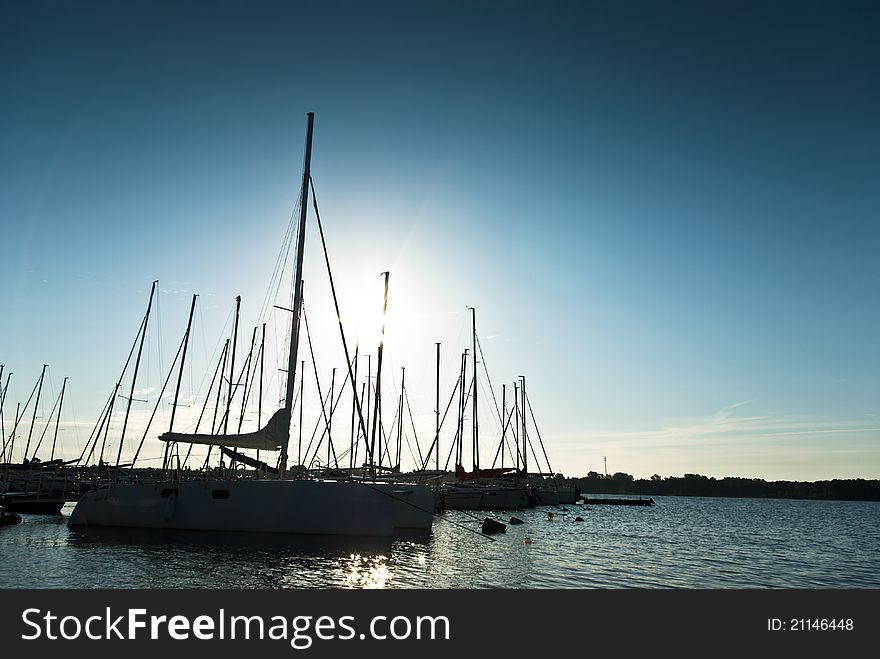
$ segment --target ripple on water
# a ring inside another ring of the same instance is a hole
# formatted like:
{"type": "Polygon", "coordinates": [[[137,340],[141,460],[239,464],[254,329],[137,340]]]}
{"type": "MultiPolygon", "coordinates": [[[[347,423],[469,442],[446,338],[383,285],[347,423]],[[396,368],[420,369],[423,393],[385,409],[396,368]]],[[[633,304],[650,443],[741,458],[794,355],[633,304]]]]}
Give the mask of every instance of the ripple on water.
{"type": "Polygon", "coordinates": [[[649,508],[620,506],[567,506],[567,511],[546,507],[514,512],[525,524],[508,526],[506,532],[488,538],[479,534],[482,518],[488,514],[506,523],[512,514],[450,511],[437,518],[431,535],[401,539],[307,537],[269,534],[240,534],[68,528],[69,506],[62,516],[25,516],[21,525],[0,530],[0,583],[3,587],[218,588],[868,588],[880,588],[876,566],[880,561],[880,504],[872,502],[838,502],[671,497],[656,497],[657,505],[649,508]],[[551,521],[547,511],[557,512],[551,521]]]}

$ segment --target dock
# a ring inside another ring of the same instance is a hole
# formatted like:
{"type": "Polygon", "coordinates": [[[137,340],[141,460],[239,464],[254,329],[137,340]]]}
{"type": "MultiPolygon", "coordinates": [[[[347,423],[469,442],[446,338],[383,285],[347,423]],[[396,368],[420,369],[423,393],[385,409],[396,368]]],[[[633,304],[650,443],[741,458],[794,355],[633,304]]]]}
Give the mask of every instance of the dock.
{"type": "Polygon", "coordinates": [[[653,498],[640,498],[636,499],[630,498],[592,498],[582,497],[582,502],[587,505],[619,505],[642,506],[651,506],[656,504],[653,498]]]}

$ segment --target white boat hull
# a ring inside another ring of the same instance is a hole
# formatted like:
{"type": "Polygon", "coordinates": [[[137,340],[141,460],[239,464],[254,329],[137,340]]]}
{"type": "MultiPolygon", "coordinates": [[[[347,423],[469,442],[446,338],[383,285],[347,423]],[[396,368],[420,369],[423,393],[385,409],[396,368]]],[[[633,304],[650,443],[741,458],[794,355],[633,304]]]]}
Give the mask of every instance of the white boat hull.
{"type": "Polygon", "coordinates": [[[343,481],[275,480],[191,481],[121,485],[86,493],[79,500],[68,522],[72,526],[80,525],[174,529],[369,536],[392,536],[398,524],[426,524],[430,529],[431,493],[427,486],[386,484],[378,488],[373,484],[343,481]],[[427,497],[427,517],[405,502],[420,505],[422,497],[427,497]]]}

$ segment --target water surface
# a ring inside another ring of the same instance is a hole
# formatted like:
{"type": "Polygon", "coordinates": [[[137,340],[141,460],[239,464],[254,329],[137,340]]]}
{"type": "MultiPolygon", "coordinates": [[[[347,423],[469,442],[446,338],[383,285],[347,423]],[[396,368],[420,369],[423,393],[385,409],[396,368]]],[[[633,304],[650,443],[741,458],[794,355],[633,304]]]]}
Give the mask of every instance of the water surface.
{"type": "Polygon", "coordinates": [[[67,527],[71,504],[59,516],[23,515],[23,524],[0,529],[0,586],[7,588],[180,588],[833,588],[880,588],[880,503],[683,497],[655,497],[656,507],[570,505],[509,512],[450,511],[437,517],[431,534],[395,539],[351,538],[67,527]],[[477,533],[486,514],[507,522],[513,514],[525,521],[490,539],[477,533]]]}

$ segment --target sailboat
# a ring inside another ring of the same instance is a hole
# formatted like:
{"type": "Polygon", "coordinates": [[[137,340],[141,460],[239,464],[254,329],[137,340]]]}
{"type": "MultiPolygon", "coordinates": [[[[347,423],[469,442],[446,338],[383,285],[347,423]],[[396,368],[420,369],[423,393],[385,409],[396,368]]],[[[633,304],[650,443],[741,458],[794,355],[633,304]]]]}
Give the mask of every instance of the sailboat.
{"type": "MultiPolygon", "coordinates": [[[[79,487],[77,471],[69,468],[67,462],[54,458],[61,413],[61,408],[68,379],[65,377],[61,392],[50,413],[41,435],[31,452],[31,442],[36,424],[38,408],[48,365],[44,364],[39,378],[25,406],[26,410],[35,395],[33,415],[22,460],[19,464],[11,461],[17,429],[24,415],[24,410],[16,414],[16,422],[8,443],[9,462],[0,463],[0,503],[8,512],[21,513],[59,515],[66,502],[74,500],[78,494],[79,487]],[[45,461],[38,459],[37,454],[49,429],[52,416],[56,418],[50,458],[45,461]]],[[[0,395],[0,426],[2,426],[2,408],[5,390],[0,395]]],[[[7,443],[3,444],[3,457],[7,457],[7,443]]]]}
{"type": "MultiPolygon", "coordinates": [[[[513,472],[513,468],[498,468],[484,469],[479,467],[479,438],[477,372],[477,342],[475,309],[471,306],[472,318],[473,358],[472,402],[473,406],[472,432],[473,436],[473,472],[466,472],[460,461],[457,462],[455,475],[457,483],[444,483],[440,489],[446,509],[481,509],[485,510],[518,509],[526,508],[532,505],[529,489],[527,485],[514,482],[504,482],[498,479],[513,472]]],[[[459,449],[457,458],[461,458],[461,446],[463,439],[463,430],[460,422],[457,440],[459,449]]],[[[462,389],[460,421],[464,410],[464,390],[462,389]]],[[[465,373],[466,357],[462,359],[462,375],[465,373]]]]}
{"type": "Polygon", "coordinates": [[[168,431],[159,437],[163,441],[223,446],[229,449],[252,449],[281,452],[277,478],[212,480],[168,480],[163,482],[124,484],[86,493],[78,501],[68,525],[110,526],[175,529],[367,536],[391,536],[401,529],[430,530],[433,518],[433,493],[427,485],[363,480],[320,480],[291,478],[287,471],[287,463],[303,296],[302,275],[306,220],[308,206],[314,113],[308,113],[307,132],[297,245],[291,330],[289,345],[287,387],[284,407],[276,411],[265,426],[256,432],[231,435],[182,434],[168,431]]]}

